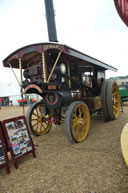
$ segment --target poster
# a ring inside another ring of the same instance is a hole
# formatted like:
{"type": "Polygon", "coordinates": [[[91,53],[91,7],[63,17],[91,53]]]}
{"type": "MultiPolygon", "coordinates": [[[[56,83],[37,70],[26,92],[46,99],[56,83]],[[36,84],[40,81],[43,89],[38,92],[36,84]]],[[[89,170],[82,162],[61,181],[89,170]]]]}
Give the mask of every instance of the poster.
{"type": "Polygon", "coordinates": [[[0,168],[6,168],[8,175],[10,172],[9,161],[7,151],[5,144],[5,143],[2,131],[2,126],[0,121],[0,168]]]}
{"type": "Polygon", "coordinates": [[[29,135],[26,124],[24,118],[19,118],[21,119],[13,119],[10,121],[6,123],[5,121],[5,126],[7,131],[9,140],[9,144],[10,144],[15,158],[16,158],[23,155],[24,154],[32,150],[33,149],[32,144],[32,142],[29,135]]]}
{"type": "Polygon", "coordinates": [[[0,140],[0,165],[4,164],[6,161],[4,152],[1,139],[0,140]]]}

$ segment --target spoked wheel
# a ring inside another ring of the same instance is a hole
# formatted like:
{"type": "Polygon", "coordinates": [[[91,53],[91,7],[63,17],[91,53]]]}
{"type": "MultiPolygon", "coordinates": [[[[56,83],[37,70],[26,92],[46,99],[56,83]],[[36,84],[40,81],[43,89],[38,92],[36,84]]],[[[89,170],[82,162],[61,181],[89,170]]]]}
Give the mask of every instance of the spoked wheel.
{"type": "Polygon", "coordinates": [[[40,102],[36,102],[32,105],[30,106],[26,116],[29,127],[31,131],[34,135],[38,136],[46,134],[50,130],[51,126],[51,120],[48,118],[50,117],[48,113],[48,109],[46,109],[45,105],[42,101],[40,102]]]}
{"type": "Polygon", "coordinates": [[[78,101],[74,101],[69,107],[66,113],[66,115],[64,123],[65,130],[67,135],[71,141],[76,142],[82,142],[86,137],[87,136],[90,125],[90,114],[87,106],[84,102],[78,101]]]}
{"type": "Polygon", "coordinates": [[[120,94],[118,86],[116,82],[114,81],[109,81],[108,83],[108,87],[107,91],[108,89],[107,96],[107,103],[108,111],[110,119],[114,120],[114,119],[118,118],[120,111],[120,94]]]}

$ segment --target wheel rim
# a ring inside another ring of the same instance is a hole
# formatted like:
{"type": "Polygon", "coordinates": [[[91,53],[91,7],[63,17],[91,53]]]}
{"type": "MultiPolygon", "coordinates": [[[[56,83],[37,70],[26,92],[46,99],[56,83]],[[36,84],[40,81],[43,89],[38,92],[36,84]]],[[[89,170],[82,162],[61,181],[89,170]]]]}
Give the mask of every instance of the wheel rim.
{"type": "Polygon", "coordinates": [[[83,104],[78,104],[80,105],[77,105],[74,109],[72,117],[72,134],[74,139],[78,142],[80,142],[84,140],[88,133],[89,128],[90,124],[90,115],[87,107],[83,104]]]}
{"type": "Polygon", "coordinates": [[[120,95],[117,83],[114,83],[112,89],[112,103],[113,113],[116,119],[119,115],[120,111],[120,95]]]}
{"type": "Polygon", "coordinates": [[[51,121],[49,120],[45,120],[46,118],[48,119],[49,117],[49,116],[47,113],[46,116],[43,112],[44,104],[38,104],[33,110],[31,113],[30,121],[31,127],[34,133],[38,135],[42,135],[48,132],[51,126],[51,121]]]}

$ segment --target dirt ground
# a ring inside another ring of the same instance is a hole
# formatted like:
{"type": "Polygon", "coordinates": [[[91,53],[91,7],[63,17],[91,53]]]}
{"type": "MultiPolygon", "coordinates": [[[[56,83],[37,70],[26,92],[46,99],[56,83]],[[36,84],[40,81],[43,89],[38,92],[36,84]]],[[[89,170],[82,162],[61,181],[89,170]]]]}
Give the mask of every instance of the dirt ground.
{"type": "MultiPolygon", "coordinates": [[[[110,122],[105,123],[101,116],[93,115],[91,118],[91,125],[87,139],[83,142],[78,144],[74,144],[69,141],[64,131],[63,125],[61,126],[53,127],[48,134],[40,137],[32,137],[35,145],[37,158],[33,158],[32,154],[27,155],[18,161],[19,166],[16,170],[10,156],[9,154],[11,172],[8,176],[4,168],[0,170],[0,193],[128,193],[128,169],[125,165],[121,152],[120,141],[120,135],[122,130],[124,126],[128,121],[128,103],[124,103],[124,113],[121,112],[118,119],[110,122]]],[[[23,111],[22,107],[14,106],[16,107],[3,107],[0,111],[0,120],[3,120],[17,116],[22,115],[23,111]]],[[[25,107],[25,114],[27,111],[27,107],[25,107]]]]}

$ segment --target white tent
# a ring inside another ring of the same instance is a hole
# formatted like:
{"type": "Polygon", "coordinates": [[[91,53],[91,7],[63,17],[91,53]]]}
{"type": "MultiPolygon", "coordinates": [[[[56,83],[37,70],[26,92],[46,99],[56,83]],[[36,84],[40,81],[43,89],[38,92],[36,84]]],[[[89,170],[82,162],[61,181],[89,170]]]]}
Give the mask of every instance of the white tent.
{"type": "Polygon", "coordinates": [[[0,97],[4,98],[7,97],[8,97],[10,101],[12,101],[14,105],[17,105],[18,104],[17,99],[21,98],[20,93],[20,86],[16,85],[17,84],[8,83],[0,82],[0,97]]]}
{"type": "Polygon", "coordinates": [[[14,84],[0,82],[0,97],[5,97],[20,95],[20,86],[18,86],[14,84]]]}
{"type": "MultiPolygon", "coordinates": [[[[12,83],[8,83],[1,81],[0,82],[0,97],[4,98],[3,99],[4,102],[6,98],[7,100],[12,101],[13,105],[17,105],[20,104],[16,101],[19,99],[21,99],[21,95],[20,91],[21,87],[17,84],[17,85],[12,83]]],[[[33,98],[37,100],[41,100],[42,99],[39,95],[35,94],[30,94],[31,98],[33,98]]]]}

